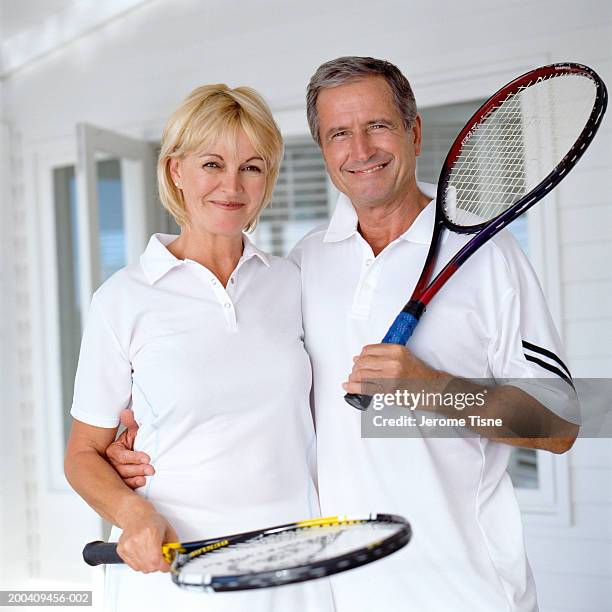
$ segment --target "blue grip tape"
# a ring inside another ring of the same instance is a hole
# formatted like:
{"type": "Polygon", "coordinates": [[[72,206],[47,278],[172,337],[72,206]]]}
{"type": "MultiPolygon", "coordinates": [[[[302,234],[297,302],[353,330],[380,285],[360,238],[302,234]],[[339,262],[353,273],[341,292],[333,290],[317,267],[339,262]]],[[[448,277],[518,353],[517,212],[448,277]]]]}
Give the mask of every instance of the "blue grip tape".
{"type": "Polygon", "coordinates": [[[414,315],[406,312],[400,312],[393,323],[382,341],[384,343],[388,343],[404,345],[406,344],[413,333],[419,321],[414,315]]]}

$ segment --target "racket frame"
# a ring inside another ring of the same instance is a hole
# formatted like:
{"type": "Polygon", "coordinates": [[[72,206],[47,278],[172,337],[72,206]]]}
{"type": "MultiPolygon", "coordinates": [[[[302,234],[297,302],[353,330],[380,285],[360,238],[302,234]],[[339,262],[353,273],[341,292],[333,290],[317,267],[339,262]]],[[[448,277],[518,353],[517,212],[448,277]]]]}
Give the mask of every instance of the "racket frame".
{"type": "Polygon", "coordinates": [[[373,514],[366,518],[355,518],[334,516],[285,524],[267,529],[229,536],[215,541],[191,542],[180,546],[185,549],[185,554],[179,551],[172,562],[171,573],[173,582],[183,588],[219,592],[250,590],[297,583],[328,576],[364,565],[389,555],[405,546],[411,539],[412,531],[409,523],[402,516],[386,514],[373,514]],[[371,543],[367,546],[335,557],[306,564],[301,564],[275,570],[270,570],[234,575],[203,575],[201,583],[185,583],[180,580],[181,571],[191,559],[211,554],[222,548],[281,533],[295,531],[299,529],[358,524],[365,523],[391,523],[398,526],[398,530],[391,535],[371,543]]]}
{"type": "Polygon", "coordinates": [[[421,302],[426,306],[453,273],[474,253],[491,238],[544,197],[556,187],[582,156],[598,130],[607,107],[607,90],[601,78],[590,68],[585,65],[565,62],[548,65],[528,72],[518,77],[500,89],[475,112],[456,138],[447,155],[439,177],[436,200],[436,230],[432,238],[432,244],[422,273],[410,299],[405,308],[413,301],[421,302]],[[491,112],[503,104],[506,99],[520,89],[556,76],[574,74],[591,78],[597,88],[593,108],[583,130],[572,147],[552,171],[526,194],[500,215],[489,221],[473,226],[460,226],[450,221],[444,213],[445,194],[449,183],[452,166],[460,154],[462,148],[473,132],[491,112]],[[437,257],[438,247],[434,248],[434,239],[437,243],[443,228],[462,234],[478,234],[461,248],[428,285],[437,257]]]}
{"type": "MultiPolygon", "coordinates": [[[[372,514],[365,518],[357,518],[332,516],[284,524],[262,530],[257,530],[215,538],[179,543],[167,543],[162,545],[162,553],[166,561],[171,564],[171,576],[174,583],[183,588],[219,592],[247,590],[296,583],[331,575],[361,566],[389,555],[405,546],[411,540],[412,532],[409,522],[401,516],[389,514],[372,514]],[[366,546],[335,557],[306,564],[301,564],[275,570],[270,570],[234,575],[203,575],[199,583],[186,583],[180,579],[182,569],[193,559],[214,553],[220,549],[281,533],[303,529],[367,523],[384,523],[397,525],[398,529],[392,534],[371,542],[366,546]]],[[[98,541],[89,543],[83,549],[83,559],[90,565],[97,565],[105,563],[124,563],[116,552],[117,544],[98,541]]]]}

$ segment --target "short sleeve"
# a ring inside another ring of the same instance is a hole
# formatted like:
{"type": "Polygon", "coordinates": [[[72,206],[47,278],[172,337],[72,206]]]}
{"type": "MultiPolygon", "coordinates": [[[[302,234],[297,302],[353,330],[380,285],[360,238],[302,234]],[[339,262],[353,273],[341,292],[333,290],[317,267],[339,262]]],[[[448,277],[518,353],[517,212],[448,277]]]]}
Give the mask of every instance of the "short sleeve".
{"type": "Polygon", "coordinates": [[[561,343],[541,288],[534,271],[519,247],[511,243],[512,251],[504,253],[510,281],[510,286],[497,308],[498,330],[497,338],[490,347],[488,358],[492,374],[498,382],[517,386],[532,396],[554,413],[566,420],[576,424],[580,424],[580,410],[574,386],[561,343]]]}
{"type": "Polygon", "coordinates": [[[286,257],[294,263],[297,267],[301,269],[302,251],[302,247],[303,239],[296,244],[286,257]]]}
{"type": "Polygon", "coordinates": [[[82,340],[74,387],[74,393],[71,414],[74,418],[90,425],[107,428],[113,428],[119,425],[120,411],[131,404],[132,378],[132,367],[101,307],[94,296],[87,319],[82,340]]]}
{"type": "Polygon", "coordinates": [[[287,258],[295,264],[298,268],[302,269],[302,265],[304,260],[304,254],[305,250],[312,247],[311,240],[316,236],[328,229],[325,223],[314,228],[301,238],[288,254],[287,258]]]}

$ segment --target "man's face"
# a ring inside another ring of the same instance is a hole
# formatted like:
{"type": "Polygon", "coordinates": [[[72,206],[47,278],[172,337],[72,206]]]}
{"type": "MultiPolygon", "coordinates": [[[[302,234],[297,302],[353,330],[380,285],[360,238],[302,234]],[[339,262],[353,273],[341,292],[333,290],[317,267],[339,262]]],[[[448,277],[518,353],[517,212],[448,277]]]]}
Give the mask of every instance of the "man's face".
{"type": "Polygon", "coordinates": [[[374,207],[401,201],[416,185],[415,173],[416,157],[420,154],[421,140],[420,120],[418,116],[413,127],[407,131],[396,108],[389,85],[382,77],[368,77],[354,82],[322,90],[317,100],[321,146],[328,172],[335,186],[349,197],[356,207],[374,207]]]}

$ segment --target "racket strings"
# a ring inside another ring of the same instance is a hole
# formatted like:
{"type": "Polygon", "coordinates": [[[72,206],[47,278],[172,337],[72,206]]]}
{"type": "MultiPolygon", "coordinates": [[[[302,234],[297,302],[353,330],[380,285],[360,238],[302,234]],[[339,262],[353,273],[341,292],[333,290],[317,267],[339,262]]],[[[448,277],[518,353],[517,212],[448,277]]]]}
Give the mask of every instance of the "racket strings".
{"type": "Polygon", "coordinates": [[[188,560],[179,568],[179,580],[186,582],[194,582],[199,584],[203,576],[215,575],[219,576],[280,570],[284,568],[310,564],[348,553],[370,545],[389,536],[398,531],[398,526],[393,524],[364,523],[348,525],[303,528],[268,535],[219,549],[188,560]]]}
{"type": "Polygon", "coordinates": [[[519,119],[520,103],[517,96],[511,96],[505,100],[497,110],[489,114],[479,126],[471,139],[466,143],[455,166],[457,179],[453,183],[457,191],[459,209],[486,220],[497,216],[524,193],[523,148],[520,138],[522,133],[519,119]]]}
{"type": "Polygon", "coordinates": [[[468,133],[450,173],[447,191],[446,217],[454,224],[467,227],[481,224],[499,216],[535,187],[554,169],[576,140],[586,124],[592,110],[596,93],[595,83],[585,76],[566,74],[543,79],[520,88],[506,97],[501,103],[481,119],[479,124],[468,133]]]}

